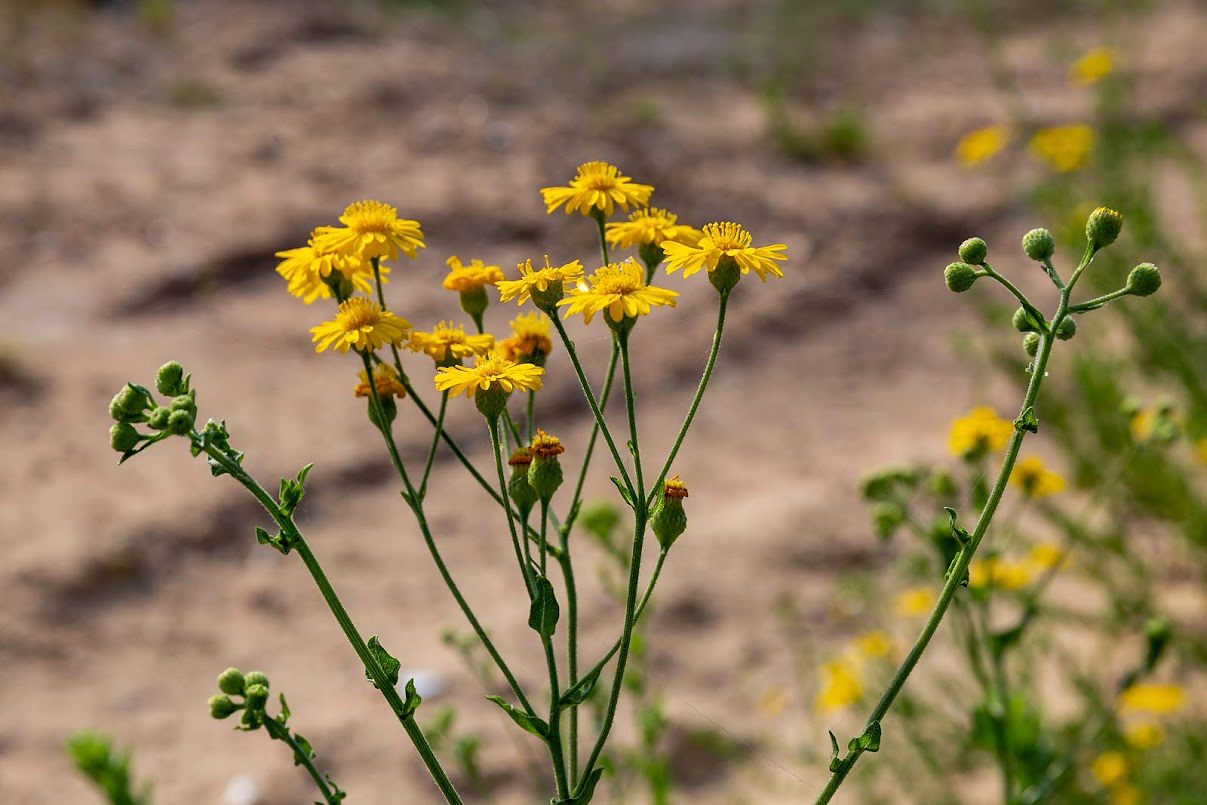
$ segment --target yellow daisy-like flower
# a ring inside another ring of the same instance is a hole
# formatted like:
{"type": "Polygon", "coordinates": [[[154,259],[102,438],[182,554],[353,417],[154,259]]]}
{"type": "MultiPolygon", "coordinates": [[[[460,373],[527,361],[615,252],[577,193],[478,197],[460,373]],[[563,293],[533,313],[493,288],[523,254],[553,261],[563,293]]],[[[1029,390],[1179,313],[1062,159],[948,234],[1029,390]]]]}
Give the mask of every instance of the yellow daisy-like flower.
{"type": "MultiPolygon", "coordinates": [[[[313,230],[306,246],[277,252],[275,256],[283,258],[276,270],[287,282],[287,290],[291,294],[302,299],[307,305],[319,298],[329,298],[332,294],[326,280],[333,271],[341,273],[350,281],[356,289],[367,293],[372,290],[374,278],[371,267],[354,257],[345,257],[337,252],[318,246],[317,241],[327,234],[336,231],[335,227],[323,226],[313,230]]],[[[383,283],[387,281],[388,267],[381,267],[383,283]]]]}
{"type": "Polygon", "coordinates": [[[1100,46],[1090,49],[1072,64],[1069,71],[1069,78],[1072,83],[1079,86],[1087,86],[1095,83],[1113,72],[1116,53],[1112,48],[1100,46]]]}
{"type": "Polygon", "coordinates": [[[875,630],[866,633],[858,637],[855,642],[856,649],[862,657],[886,657],[893,651],[893,642],[883,631],[875,630]]]}
{"type": "Polygon", "coordinates": [[[361,296],[341,302],[335,319],[311,329],[317,352],[322,352],[328,347],[333,345],[345,354],[350,347],[360,352],[375,350],[386,344],[400,345],[404,339],[406,331],[410,328],[409,322],[381,308],[371,300],[361,296]]]}
{"type": "Polygon", "coordinates": [[[1095,779],[1104,787],[1111,788],[1124,781],[1127,775],[1129,767],[1126,757],[1120,751],[1108,751],[1097,756],[1091,766],[1091,771],[1095,779]]]}
{"type": "Polygon", "coordinates": [[[777,277],[784,276],[774,261],[787,259],[785,255],[779,253],[786,249],[786,244],[775,244],[764,247],[751,247],[752,236],[738,224],[730,222],[715,222],[703,226],[703,234],[697,245],[692,246],[670,240],[664,241],[660,244],[666,254],[668,274],[681,269],[685,278],[705,267],[711,273],[723,258],[732,258],[744,275],[753,269],[765,283],[767,274],[777,277]]]}
{"type": "Polygon", "coordinates": [[[989,159],[1005,148],[1009,140],[1008,132],[1004,126],[994,125],[973,130],[964,136],[957,144],[955,151],[955,157],[961,164],[970,167],[976,165],[989,159]]]}
{"type": "Polygon", "coordinates": [[[1030,583],[1032,576],[1032,569],[1025,563],[994,556],[983,559],[974,559],[969,566],[969,588],[985,588],[992,587],[1004,590],[1013,591],[1021,589],[1030,583]]]}
{"type": "Polygon", "coordinates": [[[1119,694],[1117,705],[1122,712],[1141,711],[1157,714],[1168,714],[1181,709],[1185,700],[1185,691],[1181,686],[1172,684],[1151,684],[1135,684],[1119,694]]]}
{"type": "Polygon", "coordinates": [[[479,289],[486,285],[493,285],[499,281],[504,280],[505,276],[500,267],[485,265],[481,259],[471,259],[470,265],[465,267],[457,256],[450,256],[446,262],[451,272],[443,279],[443,285],[445,289],[463,292],[479,289]]]}
{"type": "Polygon", "coordinates": [[[396,208],[378,201],[366,200],[349,205],[339,219],[345,228],[333,228],[318,239],[317,245],[321,248],[364,261],[374,258],[397,259],[399,252],[413,258],[417,256],[417,249],[425,247],[422,231],[417,221],[398,218],[396,208]]]}
{"type": "Polygon", "coordinates": [[[478,335],[467,335],[462,324],[454,327],[452,321],[438,323],[431,333],[415,331],[411,333],[407,347],[413,351],[426,353],[437,363],[441,363],[451,358],[458,361],[470,355],[485,355],[494,347],[494,337],[488,334],[478,335]]]}
{"type": "Polygon", "coordinates": [[[500,354],[508,360],[518,363],[522,362],[535,363],[552,353],[552,344],[550,333],[551,320],[542,313],[519,314],[510,324],[514,335],[499,342],[497,348],[500,354]]]}
{"type": "Polygon", "coordinates": [[[471,399],[477,393],[495,389],[508,393],[517,389],[526,390],[540,390],[542,386],[541,376],[545,369],[529,364],[517,364],[496,355],[476,356],[474,367],[453,366],[439,369],[434,381],[438,391],[450,391],[453,396],[463,393],[471,399]]]}
{"type": "Polygon", "coordinates": [[[935,591],[927,587],[918,587],[903,591],[897,597],[895,603],[895,610],[897,614],[907,617],[911,617],[928,614],[936,599],[935,591]]]}
{"type": "Polygon", "coordinates": [[[863,695],[863,687],[859,678],[858,669],[846,659],[837,659],[825,663],[822,669],[823,681],[814,703],[816,711],[826,713],[841,709],[859,702],[863,695]]]}
{"type": "Polygon", "coordinates": [[[1148,750],[1159,746],[1164,740],[1164,731],[1159,725],[1151,723],[1137,723],[1126,727],[1123,731],[1124,740],[1130,747],[1140,750],[1148,750]]]}
{"type": "Polygon", "coordinates": [[[651,185],[633,183],[629,177],[621,175],[616,167],[602,161],[585,162],[577,168],[577,174],[566,187],[548,187],[540,190],[549,214],[564,204],[566,214],[576,210],[586,215],[597,209],[605,216],[611,216],[615,204],[626,210],[632,205],[642,205],[647,202],[654,189],[651,185]]]}
{"type": "Polygon", "coordinates": [[[1009,479],[1010,483],[1021,488],[1025,495],[1032,498],[1039,498],[1058,493],[1064,489],[1065,481],[1062,476],[1046,468],[1040,459],[1032,455],[1018,462],[1013,469],[1009,479]]]}
{"type": "Polygon", "coordinates": [[[606,225],[606,239],[612,246],[623,249],[646,243],[660,244],[668,240],[695,247],[704,232],[687,225],[676,224],[677,216],[659,208],[650,207],[636,210],[630,214],[628,221],[620,222],[611,222],[606,225]]]}
{"type": "Polygon", "coordinates": [[[974,409],[966,416],[953,421],[949,436],[949,449],[951,453],[961,456],[969,456],[1003,448],[1014,432],[1013,422],[999,418],[991,407],[979,407],[974,409]]]}
{"type": "Polygon", "coordinates": [[[502,280],[495,283],[499,289],[501,301],[506,302],[516,298],[518,304],[522,304],[529,299],[534,291],[542,293],[554,286],[568,280],[576,279],[582,275],[583,268],[580,262],[576,260],[556,268],[550,265],[548,255],[545,255],[545,268],[533,270],[531,259],[518,266],[521,275],[518,280],[502,280]]]}
{"type": "Polygon", "coordinates": [[[1081,124],[1072,124],[1041,129],[1032,136],[1028,147],[1033,156],[1046,163],[1055,171],[1065,173],[1078,170],[1085,165],[1094,141],[1094,132],[1091,127],[1081,124]]]}
{"type": "Polygon", "coordinates": [[[606,311],[606,317],[613,323],[618,324],[625,320],[648,314],[653,306],[677,306],[678,292],[647,286],[645,282],[645,271],[631,258],[622,263],[612,263],[599,269],[587,279],[591,287],[580,286],[570,290],[570,296],[558,302],[558,306],[567,306],[566,317],[580,312],[589,324],[595,313],[606,311]]]}
{"type": "Polygon", "coordinates": [[[358,371],[359,381],[355,389],[355,397],[371,397],[374,387],[378,396],[382,398],[390,396],[401,398],[406,397],[406,388],[399,380],[398,375],[394,367],[386,363],[380,363],[373,367],[373,384],[371,388],[367,373],[363,369],[358,371]]]}

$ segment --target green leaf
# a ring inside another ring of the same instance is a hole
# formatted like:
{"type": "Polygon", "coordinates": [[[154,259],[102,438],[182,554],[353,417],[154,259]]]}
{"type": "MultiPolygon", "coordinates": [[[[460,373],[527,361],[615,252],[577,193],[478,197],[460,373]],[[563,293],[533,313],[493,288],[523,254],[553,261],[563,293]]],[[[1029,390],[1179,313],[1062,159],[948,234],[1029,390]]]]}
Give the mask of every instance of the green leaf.
{"type": "Polygon", "coordinates": [[[863,734],[851,740],[848,745],[848,750],[852,752],[876,752],[880,749],[881,731],[881,727],[879,721],[873,721],[865,730],[863,734]]]}
{"type": "Polygon", "coordinates": [[[832,751],[828,769],[832,773],[837,771],[841,767],[842,761],[839,757],[840,750],[838,741],[833,731],[828,732],[830,738],[832,751]]]}
{"type": "Polygon", "coordinates": [[[295,765],[302,765],[307,759],[312,759],[316,756],[309,741],[300,734],[294,732],[293,737],[304,756],[295,751],[295,765]]]}
{"type": "Polygon", "coordinates": [[[405,699],[403,709],[400,715],[403,719],[412,717],[422,701],[422,697],[416,691],[413,679],[408,679],[405,686],[405,699]]]}
{"type": "Polygon", "coordinates": [[[567,707],[579,705],[589,697],[597,685],[601,669],[598,665],[586,676],[580,679],[571,687],[564,692],[559,701],[559,707],[567,707]]]}
{"type": "Polygon", "coordinates": [[[611,476],[610,479],[619,491],[621,496],[629,507],[635,509],[635,506],[633,498],[628,489],[621,479],[615,476],[611,476]]]}
{"type": "Polygon", "coordinates": [[[949,517],[952,536],[961,546],[967,545],[970,540],[970,535],[967,530],[957,525],[957,512],[953,509],[949,507],[943,507],[949,517]]]}
{"type": "Polygon", "coordinates": [[[580,781],[577,792],[568,799],[559,800],[551,799],[551,805],[584,805],[591,801],[595,788],[604,771],[603,766],[597,766],[590,775],[580,781]]]}
{"type": "MultiPolygon", "coordinates": [[[[400,661],[390,655],[379,642],[378,638],[375,634],[369,640],[367,646],[374,659],[380,667],[391,685],[397,685],[401,665],[400,661]]],[[[366,668],[366,677],[373,682],[375,689],[378,685],[366,668]]]]}
{"type": "Polygon", "coordinates": [[[1033,406],[1028,406],[1013,423],[1016,430],[1034,433],[1038,433],[1038,420],[1034,412],[1033,406]]]}
{"type": "Polygon", "coordinates": [[[283,726],[285,726],[291,714],[291,712],[287,704],[284,694],[282,692],[279,696],[281,711],[277,718],[277,722],[283,726]]]}
{"type": "Polygon", "coordinates": [[[522,710],[514,707],[500,696],[490,695],[485,698],[499,705],[515,723],[528,732],[537,736],[548,741],[549,727],[545,721],[535,716],[530,716],[522,710]]]}
{"type": "Polygon", "coordinates": [[[535,584],[535,591],[530,610],[529,625],[543,637],[547,638],[553,636],[560,615],[560,611],[553,586],[546,577],[538,577],[535,584]]]}

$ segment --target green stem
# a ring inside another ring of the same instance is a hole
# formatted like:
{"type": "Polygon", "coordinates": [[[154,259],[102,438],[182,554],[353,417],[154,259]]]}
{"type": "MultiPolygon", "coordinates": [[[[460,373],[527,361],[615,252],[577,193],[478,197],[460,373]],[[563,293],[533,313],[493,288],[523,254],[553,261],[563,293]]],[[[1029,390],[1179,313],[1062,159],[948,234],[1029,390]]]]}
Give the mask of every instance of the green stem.
{"type": "MultiPolygon", "coordinates": [[[[600,430],[598,422],[594,422],[587,444],[579,471],[566,522],[561,527],[562,535],[567,535],[575,522],[581,502],[586,475],[589,467],[600,430]]],[[[619,346],[614,342],[611,356],[600,396],[600,407],[601,411],[605,410],[609,399],[619,358],[619,346]]]]}
{"type": "Polygon", "coordinates": [[[1112,292],[1081,303],[1070,306],[1070,313],[1080,313],[1092,310],[1116,299],[1131,295],[1131,291],[1125,287],[1112,292]]]}
{"type": "MultiPolygon", "coordinates": [[[[380,306],[384,310],[388,310],[384,295],[384,289],[380,271],[380,257],[372,257],[370,261],[374,273],[375,281],[375,285],[380,306]]],[[[399,378],[405,382],[406,376],[402,368],[400,355],[396,346],[391,343],[390,346],[396,370],[399,378]]],[[[371,367],[366,366],[366,369],[371,376],[371,367]]]]}
{"type": "MultiPolygon", "coordinates": [[[[560,530],[561,554],[559,561],[563,574],[567,599],[567,689],[571,689],[578,682],[577,667],[577,628],[578,624],[577,607],[577,591],[569,548],[568,533],[560,530]]],[[[577,785],[578,779],[578,707],[570,707],[568,745],[569,767],[569,782],[571,787],[577,785]]]]}
{"type": "Polygon", "coordinates": [[[547,577],[547,558],[548,552],[547,531],[547,527],[549,512],[549,499],[541,499],[540,504],[540,519],[541,519],[539,531],[539,563],[540,573],[542,577],[547,577]]]}
{"type": "Polygon", "coordinates": [[[542,642],[547,664],[550,682],[550,700],[548,744],[555,774],[556,786],[559,800],[566,800],[569,794],[560,731],[560,694],[556,661],[550,636],[542,635],[542,642]]]}
{"type": "MultiPolygon", "coordinates": [[[[946,582],[932,612],[913,646],[865,723],[865,733],[883,719],[918,662],[940,624],[964,578],[971,560],[980,544],[997,509],[1018,456],[1026,431],[1017,426],[1008,444],[1001,468],[990,495],[967,545],[962,548],[948,572],[946,582]]],[[[1041,334],[1041,340],[1021,409],[1022,414],[1033,408],[1045,375],[1053,344],[1053,336],[1041,334]]],[[[815,801],[819,805],[829,802],[858,760],[862,750],[853,750],[844,757],[833,772],[827,786],[815,801]]],[[[1066,314],[1069,292],[1074,284],[1072,278],[1062,295],[1053,323],[1058,321],[1066,314]]]]}
{"type": "Polygon", "coordinates": [[[602,211],[597,209],[592,209],[592,216],[597,223],[600,240],[601,253],[604,267],[610,263],[609,252],[606,239],[605,217],[602,211]]]}
{"type": "Polygon", "coordinates": [[[527,546],[527,539],[522,553],[519,538],[511,512],[512,511],[502,464],[501,444],[499,436],[498,417],[486,417],[498,477],[499,487],[503,497],[509,531],[518,562],[531,600],[536,591],[535,582],[532,576],[531,562],[525,558],[530,556],[527,546]]]}
{"type": "Polygon", "coordinates": [[[1035,307],[1017,287],[1006,278],[998,273],[986,262],[981,265],[987,275],[996,280],[1018,299],[1021,305],[1038,323],[1042,325],[1045,319],[1041,312],[1035,307]]]}
{"type": "Polygon", "coordinates": [[[528,393],[526,416],[526,432],[528,441],[531,442],[535,434],[535,391],[530,389],[528,393]]]}
{"type": "Polygon", "coordinates": [[[443,391],[439,411],[435,424],[433,440],[427,457],[421,479],[418,495],[421,500],[426,497],[427,484],[443,429],[443,424],[446,412],[449,392],[443,391]]]}
{"type": "Polygon", "coordinates": [[[293,751],[296,765],[303,765],[320,791],[328,805],[339,805],[340,801],[315,766],[309,752],[304,751],[287,728],[272,718],[265,718],[264,726],[271,738],[285,742],[293,751]]]}
{"type": "Polygon", "coordinates": [[[729,292],[723,292],[720,296],[717,324],[709,356],[705,368],[690,406],[676,437],[675,441],[659,474],[646,498],[647,507],[653,504],[680,448],[697,411],[716,364],[722,339],[729,292]]]}
{"type": "Polygon", "coordinates": [[[229,456],[210,445],[202,445],[194,433],[193,442],[220,465],[258,500],[281,529],[283,535],[302,560],[336,620],[370,677],[405,729],[426,767],[448,803],[459,805],[462,801],[413,717],[404,715],[404,704],[397,691],[359,633],[308,544],[290,517],[286,516],[274,499],[229,456]]]}

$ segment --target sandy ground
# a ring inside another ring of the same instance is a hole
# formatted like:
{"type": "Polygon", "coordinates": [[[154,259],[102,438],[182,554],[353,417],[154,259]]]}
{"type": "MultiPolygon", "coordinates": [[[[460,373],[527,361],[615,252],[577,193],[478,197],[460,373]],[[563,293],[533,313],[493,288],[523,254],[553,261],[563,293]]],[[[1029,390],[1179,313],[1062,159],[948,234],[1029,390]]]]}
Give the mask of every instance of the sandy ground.
{"type": "MultiPolygon", "coordinates": [[[[649,681],[665,693],[681,802],[810,802],[826,775],[801,749],[824,750],[826,730],[857,732],[858,714],[827,725],[808,715],[812,691],[799,687],[779,608],[789,601],[801,615],[790,641],[822,655],[859,625],[836,594],[842,574],[886,562],[853,489],[861,473],[886,462],[942,455],[946,423],[971,405],[1011,396],[958,379],[952,335],[976,330],[971,307],[943,290],[940,270],[971,233],[1010,247],[1033,223],[988,174],[967,175],[949,161],[957,136],[1003,114],[973,40],[953,17],[884,13],[837,24],[839,37],[806,39],[767,4],[519,3],[453,12],[359,4],[210,2],[180,5],[171,34],[153,36],[125,4],[99,11],[6,9],[0,107],[0,341],[3,345],[0,565],[0,802],[95,802],[61,751],[66,734],[88,725],[114,734],[162,803],[228,803],[232,780],[252,780],[264,805],[305,802],[312,794],[282,747],[212,722],[204,704],[224,666],[265,669],[334,778],[359,802],[437,802],[435,793],[297,561],[256,545],[251,527],[266,520],[242,491],[169,442],[118,469],[106,442],[108,399],[127,379],[149,383],[158,364],[175,357],[192,373],[203,417],[225,418],[249,469],[267,485],[313,460],[301,523],[355,620],[414,669],[437,673],[444,689],[423,706],[456,705],[459,729],[484,739],[484,769],[499,803],[547,801],[519,769],[508,726],[439,634],[466,627],[407,515],[375,434],[348,393],[355,361],[312,351],[307,330],[328,313],[286,296],[271,257],[359,198],[382,198],[423,224],[429,249],[395,269],[394,306],[421,327],[458,314],[454,298],[437,286],[449,253],[509,266],[544,253],[593,261],[592,228],[579,216],[545,216],[536,188],[566,181],[581,160],[604,158],[659,189],[654,200],[692,222],[738,219],[762,242],[788,244],[786,278],[765,287],[748,277],[738,289],[717,375],[675,468],[691,486],[689,533],[675,546],[649,622],[649,681]],[[858,166],[794,163],[772,148],[753,75],[785,51],[800,61],[792,112],[806,122],[838,95],[861,104],[873,146],[858,166]],[[724,763],[685,738],[696,730],[721,731],[744,749],[724,763]],[[778,714],[756,705],[769,689],[788,695],[778,714]]],[[[539,691],[544,670],[497,510],[443,452],[432,477],[431,522],[454,573],[523,682],[539,691]]],[[[643,319],[635,339],[640,418],[647,456],[665,452],[706,357],[716,302],[703,277],[664,281],[684,294],[679,308],[643,319]]],[[[1141,21],[1146,50],[1134,60],[1153,109],[1178,111],[1201,85],[1207,19],[1189,3],[1168,3],[1141,21]]],[[[1065,17],[1049,32],[1009,30],[1005,52],[1042,118],[1084,112],[1085,96],[1068,89],[1052,41],[1088,47],[1097,33],[1065,17]]],[[[578,451],[589,423],[563,353],[551,358],[541,421],[578,451]]],[[[579,556],[585,653],[599,652],[619,630],[620,613],[594,582],[600,556],[584,541],[579,556]]],[[[467,404],[455,401],[449,429],[481,462],[486,430],[467,404]]],[[[600,376],[608,348],[603,329],[572,327],[590,370],[600,376]]],[[[407,457],[419,461],[429,433],[413,415],[398,427],[407,457]]],[[[503,329],[512,311],[494,306],[488,324],[503,329]]],[[[588,484],[593,498],[610,490],[602,471],[588,484]]],[[[627,710],[619,718],[622,740],[633,734],[627,710]]]]}

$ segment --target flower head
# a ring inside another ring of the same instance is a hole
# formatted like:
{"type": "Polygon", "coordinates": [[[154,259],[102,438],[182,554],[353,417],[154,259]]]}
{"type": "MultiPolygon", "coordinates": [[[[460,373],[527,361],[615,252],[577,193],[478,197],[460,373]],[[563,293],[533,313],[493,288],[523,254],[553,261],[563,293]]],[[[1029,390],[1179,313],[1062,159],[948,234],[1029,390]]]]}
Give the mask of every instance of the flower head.
{"type": "Polygon", "coordinates": [[[658,244],[668,240],[692,246],[696,245],[704,233],[690,226],[677,224],[677,217],[663,209],[648,207],[636,210],[629,215],[629,220],[622,222],[609,222],[606,226],[606,239],[612,246],[623,249],[647,243],[658,244]]]}
{"type": "Polygon", "coordinates": [[[1119,694],[1118,705],[1121,712],[1142,711],[1155,714],[1168,714],[1181,709],[1185,700],[1185,691],[1180,685],[1149,683],[1132,685],[1119,694]]]}
{"type": "Polygon", "coordinates": [[[617,324],[649,313],[653,306],[676,306],[677,292],[645,285],[645,272],[631,258],[622,263],[613,263],[600,268],[588,278],[589,288],[580,283],[579,287],[570,290],[570,296],[560,301],[558,306],[567,306],[567,317],[580,312],[587,324],[596,313],[605,311],[610,324],[617,324]]]}
{"type": "Polygon", "coordinates": [[[1071,66],[1069,72],[1069,78],[1072,83],[1079,86],[1087,86],[1095,83],[1108,75],[1113,71],[1116,52],[1112,48],[1100,46],[1092,48],[1075,61],[1071,66]]]}
{"type": "Polygon", "coordinates": [[[1125,742],[1132,748],[1143,750],[1148,750],[1160,745],[1164,740],[1164,732],[1160,725],[1143,722],[1130,725],[1124,728],[1123,735],[1125,742]]]}
{"type": "Polygon", "coordinates": [[[857,638],[854,644],[857,651],[861,657],[887,657],[893,650],[893,643],[887,634],[882,631],[874,630],[865,633],[857,638]]]}
{"type": "Polygon", "coordinates": [[[546,295],[556,296],[553,303],[560,299],[563,292],[563,282],[568,279],[572,280],[581,276],[583,271],[581,263],[576,260],[556,268],[551,265],[546,254],[544,268],[534,270],[530,259],[518,265],[521,277],[517,280],[500,280],[495,283],[499,289],[501,301],[506,302],[517,297],[517,304],[522,304],[535,294],[534,303],[543,308],[548,306],[540,302],[549,300],[546,295]]]}
{"type": "Polygon", "coordinates": [[[1061,547],[1049,542],[1045,542],[1034,545],[1030,552],[1029,558],[1032,565],[1040,570],[1047,570],[1057,566],[1065,559],[1066,553],[1061,547]]]}
{"type": "Polygon", "coordinates": [[[527,390],[539,390],[542,385],[541,376],[545,370],[530,364],[517,364],[496,355],[478,356],[473,367],[454,366],[440,368],[434,380],[438,391],[450,391],[453,396],[463,393],[471,399],[477,393],[496,389],[509,393],[516,389],[527,390]]]}
{"type": "Polygon", "coordinates": [[[1032,498],[1039,498],[1058,493],[1065,488],[1065,480],[1060,475],[1046,468],[1040,459],[1032,455],[1018,462],[1012,471],[1009,480],[1013,484],[1021,488],[1025,495],[1032,498]]]}
{"type": "Polygon", "coordinates": [[[443,279],[443,285],[445,289],[463,292],[479,289],[486,285],[492,285],[506,278],[500,267],[485,265],[482,260],[473,258],[468,266],[463,265],[459,258],[451,255],[446,262],[451,272],[443,279]]]}
{"type": "Polygon", "coordinates": [[[610,216],[616,204],[627,210],[630,205],[641,205],[647,202],[654,188],[649,185],[633,183],[629,177],[621,175],[616,167],[601,161],[585,162],[578,167],[577,174],[566,187],[548,187],[540,190],[549,214],[564,204],[566,214],[576,210],[585,215],[597,210],[605,216],[610,216]]]}
{"type": "Polygon", "coordinates": [[[674,499],[680,500],[689,496],[688,490],[686,486],[680,479],[680,475],[676,475],[664,481],[664,497],[674,499]]]}
{"type": "Polygon", "coordinates": [[[558,438],[539,428],[528,449],[535,460],[549,459],[564,453],[565,449],[558,438]]]}
{"type": "Polygon", "coordinates": [[[901,592],[897,597],[895,603],[895,610],[897,614],[909,617],[928,614],[936,599],[934,591],[928,587],[916,587],[901,592]]]}
{"type": "Polygon", "coordinates": [[[453,326],[452,322],[439,322],[430,333],[415,331],[411,333],[407,347],[416,352],[423,352],[430,356],[438,364],[451,360],[457,363],[462,359],[470,355],[483,355],[490,351],[494,345],[494,338],[490,335],[469,335],[465,333],[463,325],[453,326]]]}
{"type": "Polygon", "coordinates": [[[976,165],[989,159],[999,152],[1008,144],[1009,136],[1004,126],[994,125],[973,130],[964,136],[958,143],[955,150],[955,157],[961,164],[970,167],[976,165]]]}
{"type": "Polygon", "coordinates": [[[421,229],[417,221],[398,218],[396,208],[381,202],[366,200],[349,205],[339,219],[345,228],[332,228],[317,240],[317,245],[323,249],[363,261],[379,258],[397,259],[399,252],[413,258],[417,256],[417,249],[425,246],[421,229]]]}
{"type": "Polygon", "coordinates": [[[709,272],[714,271],[722,260],[728,258],[734,261],[744,275],[753,269],[765,283],[767,274],[777,277],[784,276],[775,261],[787,259],[782,253],[786,248],[786,244],[776,244],[764,247],[751,247],[752,236],[739,225],[731,222],[715,222],[704,226],[702,236],[697,245],[691,246],[671,240],[664,241],[661,245],[667,256],[667,273],[682,269],[684,278],[706,267],[709,272]]]}
{"type": "Polygon", "coordinates": [[[983,559],[979,558],[973,560],[969,566],[969,588],[985,588],[992,587],[1004,590],[1020,590],[1031,582],[1032,570],[1029,564],[996,556],[990,556],[983,559]]]}
{"type": "Polygon", "coordinates": [[[1089,126],[1081,124],[1072,124],[1041,129],[1032,136],[1028,147],[1033,156],[1046,163],[1055,171],[1065,173],[1075,171],[1084,166],[1094,141],[1094,131],[1089,126]]]}
{"type": "Polygon", "coordinates": [[[341,303],[335,319],[311,329],[318,353],[333,345],[344,353],[350,347],[360,352],[376,350],[387,344],[400,345],[410,325],[407,321],[381,308],[371,300],[360,296],[341,303]]]}
{"type": "MultiPolygon", "coordinates": [[[[287,282],[287,291],[310,305],[316,298],[329,298],[332,294],[328,279],[333,271],[350,281],[355,289],[368,293],[373,287],[374,276],[371,268],[355,256],[346,256],[319,244],[324,236],[335,231],[334,227],[322,226],[313,230],[306,246],[277,252],[275,256],[283,258],[276,270],[287,282]]],[[[387,281],[384,275],[389,273],[388,267],[381,267],[382,281],[387,281]]]]}
{"type": "Polygon", "coordinates": [[[1108,788],[1116,786],[1126,778],[1129,768],[1127,760],[1123,753],[1118,751],[1107,751],[1097,756],[1092,764],[1091,770],[1094,777],[1101,785],[1108,788]]]}
{"type": "Polygon", "coordinates": [[[552,342],[550,338],[550,319],[542,313],[519,314],[510,324],[514,335],[499,342],[497,348],[500,354],[508,360],[518,363],[533,363],[543,366],[544,359],[552,352],[552,342]]]}
{"type": "Polygon", "coordinates": [[[822,668],[823,678],[822,686],[815,699],[815,708],[824,713],[844,708],[860,701],[863,695],[863,687],[860,681],[857,668],[849,660],[837,659],[825,663],[822,668]]]}
{"type": "Polygon", "coordinates": [[[1002,419],[989,407],[979,407],[972,410],[967,416],[953,421],[949,437],[949,449],[953,454],[967,457],[985,454],[985,452],[1002,449],[1013,433],[1014,427],[1012,422],[1002,419]]]}
{"type": "Polygon", "coordinates": [[[382,362],[373,367],[372,379],[373,383],[371,388],[367,373],[364,369],[358,371],[359,381],[355,389],[355,397],[371,397],[374,388],[378,396],[383,398],[390,396],[401,398],[406,397],[406,388],[400,381],[397,373],[392,365],[382,362]]]}

